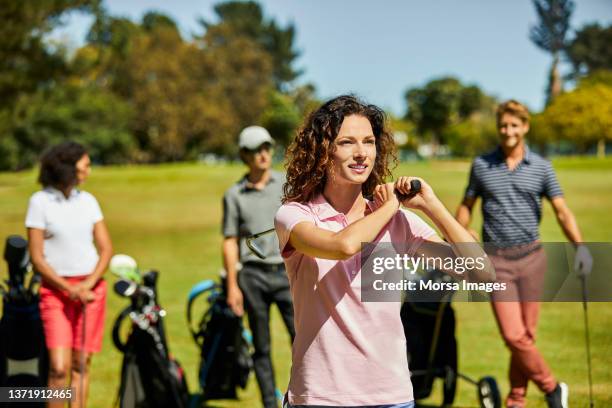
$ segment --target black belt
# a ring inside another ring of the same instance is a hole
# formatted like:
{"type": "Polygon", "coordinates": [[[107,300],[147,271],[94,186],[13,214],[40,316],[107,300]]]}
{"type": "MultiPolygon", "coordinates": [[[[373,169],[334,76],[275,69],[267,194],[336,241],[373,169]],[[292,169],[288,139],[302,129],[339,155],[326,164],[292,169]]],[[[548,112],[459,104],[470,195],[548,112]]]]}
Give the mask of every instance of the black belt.
{"type": "Polygon", "coordinates": [[[248,261],[243,264],[243,267],[248,267],[258,269],[267,272],[278,272],[285,269],[285,267],[284,263],[272,264],[268,264],[260,262],[252,261],[248,261]]]}

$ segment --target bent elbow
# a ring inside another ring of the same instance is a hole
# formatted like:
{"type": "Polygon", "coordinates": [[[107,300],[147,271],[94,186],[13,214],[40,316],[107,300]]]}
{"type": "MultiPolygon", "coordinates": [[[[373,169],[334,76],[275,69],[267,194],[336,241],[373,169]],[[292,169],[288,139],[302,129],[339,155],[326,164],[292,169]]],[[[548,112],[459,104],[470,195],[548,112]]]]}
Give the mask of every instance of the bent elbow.
{"type": "Polygon", "coordinates": [[[341,240],[340,243],[339,252],[339,256],[340,260],[346,260],[350,258],[356,254],[361,250],[361,243],[358,244],[350,242],[349,240],[341,240]]]}

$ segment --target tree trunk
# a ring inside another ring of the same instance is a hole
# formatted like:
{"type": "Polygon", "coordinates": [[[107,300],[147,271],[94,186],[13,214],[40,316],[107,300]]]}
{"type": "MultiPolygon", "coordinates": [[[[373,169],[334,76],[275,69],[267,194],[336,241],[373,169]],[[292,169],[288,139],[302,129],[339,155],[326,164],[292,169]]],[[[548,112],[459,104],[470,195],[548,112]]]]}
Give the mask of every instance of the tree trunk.
{"type": "Polygon", "coordinates": [[[597,157],[601,159],[605,158],[606,152],[606,142],[604,138],[602,138],[598,140],[597,147],[597,157]]]}
{"type": "Polygon", "coordinates": [[[547,93],[547,99],[546,103],[547,105],[551,104],[555,97],[557,97],[562,91],[562,85],[563,87],[562,79],[560,75],[558,67],[559,63],[559,56],[555,53],[553,56],[553,64],[552,64],[549,76],[549,81],[547,93]]]}

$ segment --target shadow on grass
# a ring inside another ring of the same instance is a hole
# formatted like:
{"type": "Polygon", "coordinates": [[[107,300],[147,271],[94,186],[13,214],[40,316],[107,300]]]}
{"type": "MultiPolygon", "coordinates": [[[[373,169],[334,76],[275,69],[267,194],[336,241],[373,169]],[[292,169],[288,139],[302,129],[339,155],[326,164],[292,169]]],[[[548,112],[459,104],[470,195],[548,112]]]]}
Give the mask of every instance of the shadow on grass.
{"type": "Polygon", "coordinates": [[[201,393],[191,393],[190,395],[189,404],[188,408],[226,408],[228,404],[220,403],[230,401],[239,402],[239,400],[204,400],[201,393]]]}

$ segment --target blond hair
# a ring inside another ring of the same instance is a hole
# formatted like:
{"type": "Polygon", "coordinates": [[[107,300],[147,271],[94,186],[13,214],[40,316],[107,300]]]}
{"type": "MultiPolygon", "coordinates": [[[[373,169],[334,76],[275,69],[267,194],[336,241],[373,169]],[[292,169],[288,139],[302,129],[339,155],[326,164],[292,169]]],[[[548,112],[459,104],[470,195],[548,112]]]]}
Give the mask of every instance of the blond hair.
{"type": "Polygon", "coordinates": [[[497,122],[499,123],[501,119],[504,114],[509,114],[513,116],[517,117],[523,121],[524,123],[528,124],[530,119],[530,115],[529,111],[526,106],[515,100],[509,100],[504,102],[499,105],[496,112],[497,122]]]}

